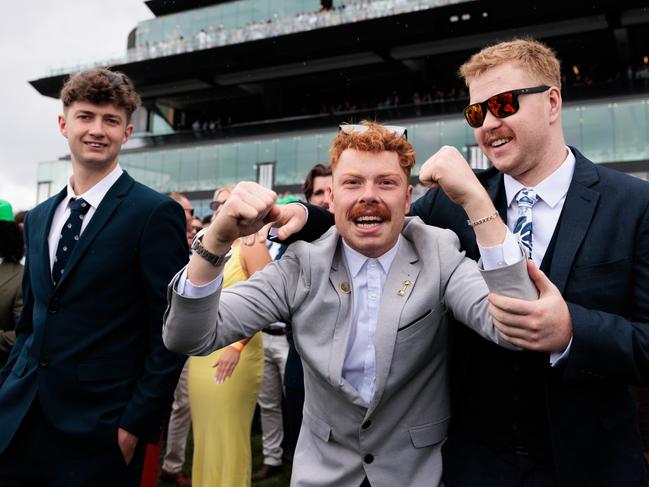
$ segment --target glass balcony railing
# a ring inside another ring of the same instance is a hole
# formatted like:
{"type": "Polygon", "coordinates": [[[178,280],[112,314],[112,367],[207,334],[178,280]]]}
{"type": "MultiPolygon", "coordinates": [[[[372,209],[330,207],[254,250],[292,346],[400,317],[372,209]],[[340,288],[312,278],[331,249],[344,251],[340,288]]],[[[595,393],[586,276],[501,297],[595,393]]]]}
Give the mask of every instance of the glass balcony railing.
{"type": "MultiPolygon", "coordinates": [[[[333,127],[329,130],[284,134],[269,138],[249,137],[233,142],[207,143],[190,147],[121,154],[120,163],[137,180],[161,192],[183,192],[210,191],[219,186],[233,184],[242,180],[256,180],[258,164],[275,163],[275,186],[300,185],[310,167],[319,162],[327,163],[329,145],[337,130],[333,127]]],[[[564,105],[563,126],[567,144],[575,146],[595,163],[635,161],[649,161],[649,97],[602,102],[564,105]]],[[[409,139],[416,149],[418,162],[414,169],[414,175],[425,160],[444,144],[459,147],[468,156],[475,143],[473,133],[460,114],[400,124],[407,127],[409,139]]],[[[65,185],[70,172],[70,161],[54,161],[39,164],[38,181],[40,185],[48,183],[53,193],[65,185]]]]}
{"type": "Polygon", "coordinates": [[[137,26],[135,47],[123,54],[100,60],[49,69],[48,76],[55,76],[94,67],[116,65],[241,43],[355,22],[429,9],[452,4],[465,3],[472,0],[354,0],[350,1],[336,0],[332,10],[319,10],[320,2],[316,0],[239,0],[160,17],[142,22],[137,26]]]}

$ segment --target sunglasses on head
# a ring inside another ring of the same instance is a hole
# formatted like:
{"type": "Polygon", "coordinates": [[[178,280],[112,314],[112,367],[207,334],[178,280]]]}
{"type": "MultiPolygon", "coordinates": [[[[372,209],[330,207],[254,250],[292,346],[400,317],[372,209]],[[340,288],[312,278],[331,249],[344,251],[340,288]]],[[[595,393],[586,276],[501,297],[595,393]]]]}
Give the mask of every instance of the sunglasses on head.
{"type": "Polygon", "coordinates": [[[227,201],[216,201],[216,200],[210,202],[209,206],[212,211],[216,211],[219,207],[225,203],[227,201]]]}
{"type": "Polygon", "coordinates": [[[521,95],[546,92],[551,86],[544,85],[534,87],[507,91],[495,95],[480,103],[475,103],[468,106],[464,109],[464,115],[469,125],[475,129],[483,125],[487,109],[493,115],[498,118],[505,118],[514,114],[519,110],[519,106],[518,97],[521,95]]]}
{"type": "MultiPolygon", "coordinates": [[[[339,131],[349,135],[353,133],[361,133],[366,131],[369,129],[369,125],[357,124],[350,124],[344,123],[339,126],[339,131]]],[[[407,130],[405,127],[389,125],[382,125],[383,128],[390,132],[403,137],[407,140],[407,130]]]]}

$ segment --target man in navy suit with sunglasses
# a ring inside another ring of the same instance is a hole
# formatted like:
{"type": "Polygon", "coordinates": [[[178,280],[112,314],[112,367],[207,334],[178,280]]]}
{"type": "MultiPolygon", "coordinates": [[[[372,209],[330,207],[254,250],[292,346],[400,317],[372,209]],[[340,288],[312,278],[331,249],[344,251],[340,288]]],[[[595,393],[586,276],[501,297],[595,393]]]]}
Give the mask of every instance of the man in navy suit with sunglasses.
{"type": "Polygon", "coordinates": [[[130,119],[140,100],[131,82],[123,74],[97,68],[71,76],[62,89],[63,114],[59,116],[59,129],[69,143],[73,176],[64,190],[30,211],[25,221],[27,256],[23,285],[24,308],[16,328],[17,340],[8,362],[0,373],[0,486],[105,487],[139,486],[146,444],[158,442],[184,358],[165,349],[161,336],[166,284],[189,257],[182,209],[176,202],[134,181],[118,164],[119,151],[134,130],[130,119]]]}
{"type": "MultiPolygon", "coordinates": [[[[477,174],[503,219],[531,253],[530,273],[540,290],[540,300],[528,302],[491,295],[491,312],[501,333],[511,342],[527,350],[523,353],[499,349],[464,327],[456,327],[452,388],[454,403],[451,427],[444,451],[444,476],[447,487],[647,486],[635,402],[629,384],[649,383],[649,184],[616,171],[593,164],[576,149],[565,145],[561,121],[560,64],[553,51],[534,40],[515,40],[484,48],[459,69],[470,91],[471,104],[464,111],[479,146],[495,167],[477,174]]],[[[478,259],[477,245],[461,208],[451,202],[442,191],[430,189],[410,210],[429,224],[456,231],[468,256],[478,259]]],[[[424,183],[436,184],[438,164],[463,157],[455,148],[444,147],[424,164],[419,175],[424,183]]],[[[299,236],[312,240],[330,216],[309,206],[309,220],[299,236]]],[[[294,212],[296,220],[278,232],[281,238],[304,217],[304,210],[294,212]]]]}

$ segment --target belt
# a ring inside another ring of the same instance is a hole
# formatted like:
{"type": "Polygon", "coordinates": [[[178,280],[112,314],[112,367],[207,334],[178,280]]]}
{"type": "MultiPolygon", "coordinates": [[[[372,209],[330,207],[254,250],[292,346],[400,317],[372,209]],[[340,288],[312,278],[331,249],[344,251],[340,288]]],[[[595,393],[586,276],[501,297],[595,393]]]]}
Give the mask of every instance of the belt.
{"type": "Polygon", "coordinates": [[[265,328],[261,330],[264,333],[275,336],[280,336],[285,335],[285,332],[283,328],[265,328]]]}

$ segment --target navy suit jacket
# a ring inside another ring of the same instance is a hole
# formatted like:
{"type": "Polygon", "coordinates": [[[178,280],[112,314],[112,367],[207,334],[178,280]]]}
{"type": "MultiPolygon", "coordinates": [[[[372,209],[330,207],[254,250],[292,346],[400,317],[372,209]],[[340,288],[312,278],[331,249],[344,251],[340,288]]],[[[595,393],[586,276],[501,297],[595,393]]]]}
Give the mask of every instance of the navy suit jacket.
{"type": "MultiPolygon", "coordinates": [[[[573,324],[573,339],[569,355],[557,368],[549,368],[540,387],[545,389],[547,398],[546,411],[555,466],[561,486],[594,485],[647,485],[635,403],[628,384],[649,384],[649,183],[592,163],[572,147],[576,159],[574,174],[555,233],[555,248],[546,274],[560,290],[569,307],[573,324]]],[[[459,397],[487,397],[488,401],[477,404],[457,404],[458,409],[480,409],[456,419],[467,424],[455,425],[478,436],[480,431],[487,431],[490,414],[502,414],[511,398],[501,398],[493,392],[500,391],[498,368],[510,352],[493,346],[462,327],[456,327],[455,351],[459,366],[454,367],[453,386],[455,390],[473,390],[459,397]]],[[[479,255],[474,233],[466,224],[466,214],[440,191],[429,191],[413,205],[412,212],[429,224],[451,229],[457,233],[467,254],[477,259],[479,255]]],[[[492,168],[477,175],[497,205],[502,218],[506,221],[503,174],[492,168]]]]}
{"type": "Polygon", "coordinates": [[[25,224],[27,257],[23,283],[24,309],[17,326],[17,341],[7,365],[0,374],[0,452],[4,451],[34,400],[38,400],[42,411],[51,425],[64,434],[80,438],[116,440],[116,429],[121,427],[138,436],[141,441],[157,442],[172,400],[173,393],[185,357],[165,350],[161,337],[162,317],[166,304],[165,288],[173,276],[187,261],[188,252],[185,234],[185,220],[181,207],[170,199],[134,181],[127,173],[123,173],[103,199],[75,247],[58,284],[54,286],[51,279],[48,245],[49,230],[55,210],[66,194],[65,190],[29,211],[25,224]]]}
{"type": "MultiPolygon", "coordinates": [[[[536,385],[545,390],[546,403],[543,407],[550,427],[550,441],[560,486],[628,486],[647,485],[635,402],[629,384],[649,384],[649,183],[592,163],[572,147],[576,160],[574,174],[555,233],[555,246],[547,274],[567,301],[573,324],[573,340],[568,358],[554,369],[548,361],[543,383],[536,385]]],[[[448,438],[459,430],[489,441],[499,433],[490,418],[507,416],[511,399],[499,372],[509,366],[508,355],[517,353],[500,348],[482,339],[466,327],[458,326],[455,330],[452,388],[456,399],[448,438]]],[[[479,253],[473,230],[467,226],[465,210],[450,201],[443,191],[430,190],[413,204],[411,212],[428,224],[453,230],[460,238],[462,249],[477,261],[479,253]]],[[[477,174],[505,221],[507,216],[503,174],[492,167],[477,174]]],[[[334,220],[329,213],[309,205],[309,220],[303,230],[291,239],[315,240],[334,220]]]]}

